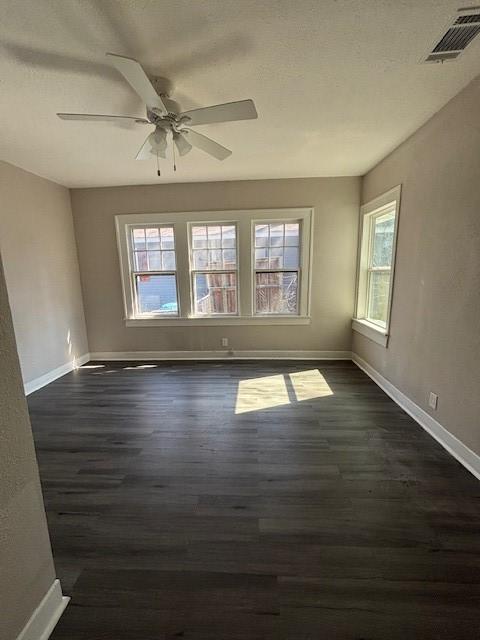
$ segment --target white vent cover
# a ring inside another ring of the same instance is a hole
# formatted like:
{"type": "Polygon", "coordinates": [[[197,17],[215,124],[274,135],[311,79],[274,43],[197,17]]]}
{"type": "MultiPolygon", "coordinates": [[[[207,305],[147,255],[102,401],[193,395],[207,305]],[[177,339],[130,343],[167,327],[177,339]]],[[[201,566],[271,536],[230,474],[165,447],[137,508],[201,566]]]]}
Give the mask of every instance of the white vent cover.
{"type": "Polygon", "coordinates": [[[480,32],[480,7],[471,7],[473,8],[459,9],[447,26],[443,34],[436,42],[427,55],[422,58],[422,62],[439,62],[450,61],[458,58],[465,49],[480,32]]]}

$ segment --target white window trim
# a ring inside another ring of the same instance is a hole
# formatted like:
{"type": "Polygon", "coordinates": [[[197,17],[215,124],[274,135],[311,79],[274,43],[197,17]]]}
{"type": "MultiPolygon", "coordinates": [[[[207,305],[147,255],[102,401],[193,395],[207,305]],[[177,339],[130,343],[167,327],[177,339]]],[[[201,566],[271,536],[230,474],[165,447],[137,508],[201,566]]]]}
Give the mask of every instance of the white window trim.
{"type": "Polygon", "coordinates": [[[356,289],[354,318],[352,320],[352,329],[384,347],[388,346],[393,295],[397,240],[401,193],[401,184],[393,188],[369,202],[361,206],[360,212],[356,289]],[[393,205],[395,206],[395,219],[390,284],[386,324],[385,328],[366,319],[367,277],[370,234],[365,232],[366,228],[365,219],[372,218],[383,209],[393,205]]]}
{"type": "Polygon", "coordinates": [[[279,314],[265,313],[264,314],[256,312],[256,275],[257,271],[274,272],[288,271],[288,269],[270,269],[264,270],[256,268],[255,261],[255,225],[259,224],[290,223],[300,222],[300,229],[299,264],[298,268],[289,270],[298,272],[298,308],[296,314],[287,314],[283,317],[287,317],[297,318],[307,313],[310,301],[309,298],[310,293],[309,286],[311,279],[311,263],[304,261],[304,247],[308,247],[309,255],[312,255],[311,234],[311,227],[312,221],[308,221],[298,215],[291,218],[280,218],[252,219],[251,224],[251,291],[252,297],[251,301],[252,315],[256,318],[261,318],[266,319],[279,317],[279,314]],[[303,277],[305,269],[309,272],[306,277],[303,277]]]}
{"type": "MultiPolygon", "coordinates": [[[[173,275],[175,278],[175,286],[177,298],[177,313],[165,313],[163,317],[174,318],[179,318],[178,299],[178,287],[177,266],[175,261],[175,270],[151,270],[143,271],[135,269],[135,258],[132,259],[134,252],[132,237],[132,233],[127,233],[126,238],[129,266],[129,288],[132,297],[134,308],[134,315],[139,314],[137,307],[138,302],[134,293],[136,286],[136,276],[141,275],[149,275],[153,276],[158,275],[173,275]]],[[[159,229],[171,226],[171,225],[159,224],[155,226],[159,229]]],[[[133,226],[137,229],[149,226],[147,225],[140,224],[133,226]]],[[[173,251],[176,256],[175,234],[174,237],[174,246],[173,251]]],[[[149,314],[140,314],[144,317],[149,314]]]]}
{"type": "Polygon", "coordinates": [[[195,305],[194,286],[194,275],[197,273],[210,273],[214,274],[229,273],[236,273],[236,313],[229,313],[209,315],[207,314],[195,314],[193,319],[233,318],[238,317],[239,313],[240,288],[239,275],[240,270],[239,265],[238,225],[236,220],[215,220],[213,224],[221,226],[229,224],[235,226],[235,241],[236,263],[235,269],[193,269],[193,247],[192,226],[212,226],[212,222],[201,221],[203,222],[192,221],[187,224],[189,248],[190,280],[190,294],[191,298],[192,312],[195,305]]]}
{"type": "Polygon", "coordinates": [[[236,210],[166,213],[126,214],[115,215],[115,220],[126,326],[131,327],[174,326],[269,325],[301,325],[310,324],[311,285],[312,274],[313,220],[314,208],[301,208],[236,210]],[[277,221],[282,222],[301,221],[302,236],[300,262],[302,275],[299,290],[300,298],[298,315],[258,315],[254,313],[253,298],[254,264],[252,254],[252,232],[254,223],[266,221],[270,222],[277,221]],[[238,303],[237,307],[238,315],[194,316],[193,311],[193,298],[191,288],[190,253],[190,225],[213,222],[236,223],[237,233],[237,260],[238,276],[237,289],[238,303]],[[128,242],[128,234],[131,226],[144,226],[150,224],[174,226],[175,240],[178,307],[179,316],[136,315],[134,294],[130,287],[131,277],[130,252],[128,242]]]}

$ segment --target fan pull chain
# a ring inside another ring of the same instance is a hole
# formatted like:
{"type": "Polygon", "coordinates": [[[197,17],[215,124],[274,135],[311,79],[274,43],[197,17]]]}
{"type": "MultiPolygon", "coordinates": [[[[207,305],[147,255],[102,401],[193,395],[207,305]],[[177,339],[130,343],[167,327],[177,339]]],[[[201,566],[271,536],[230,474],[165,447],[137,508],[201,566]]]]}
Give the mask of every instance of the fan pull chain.
{"type": "Polygon", "coordinates": [[[161,175],[160,169],[159,166],[159,161],[158,148],[156,153],[157,171],[157,176],[160,177],[161,175]]]}
{"type": "Polygon", "coordinates": [[[175,144],[175,143],[172,139],[173,157],[173,167],[175,173],[177,169],[176,164],[175,144]]]}

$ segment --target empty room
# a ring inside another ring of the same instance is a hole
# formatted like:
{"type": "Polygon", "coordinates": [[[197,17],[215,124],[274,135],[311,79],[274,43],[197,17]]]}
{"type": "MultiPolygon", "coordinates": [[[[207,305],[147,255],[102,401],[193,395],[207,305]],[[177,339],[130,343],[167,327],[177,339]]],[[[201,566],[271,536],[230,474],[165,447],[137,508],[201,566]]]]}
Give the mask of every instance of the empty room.
{"type": "Polygon", "coordinates": [[[439,0],[0,0],[0,640],[474,640],[480,637],[480,7],[439,0]]]}

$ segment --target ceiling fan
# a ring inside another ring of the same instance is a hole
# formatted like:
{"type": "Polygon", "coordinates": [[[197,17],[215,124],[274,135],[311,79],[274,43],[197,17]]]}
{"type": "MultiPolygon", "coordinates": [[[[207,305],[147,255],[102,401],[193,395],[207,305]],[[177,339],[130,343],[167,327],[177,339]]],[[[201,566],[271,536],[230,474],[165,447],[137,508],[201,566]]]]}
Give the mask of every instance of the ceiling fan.
{"type": "MultiPolygon", "coordinates": [[[[158,93],[138,61],[130,58],[107,52],[106,56],[113,65],[123,76],[141,98],[146,105],[146,118],[131,116],[57,113],[58,117],[65,120],[132,122],[156,126],[154,131],[150,133],[136,155],[137,160],[148,159],[155,156],[165,158],[168,144],[167,134],[171,134],[174,144],[180,156],[185,156],[194,146],[219,160],[224,160],[233,152],[204,135],[190,128],[192,126],[241,120],[254,119],[258,117],[253,100],[250,99],[181,112],[179,105],[161,90],[160,79],[152,81],[157,83],[160,89],[158,93]]],[[[157,163],[157,174],[161,174],[157,163]]]]}

